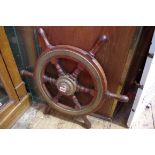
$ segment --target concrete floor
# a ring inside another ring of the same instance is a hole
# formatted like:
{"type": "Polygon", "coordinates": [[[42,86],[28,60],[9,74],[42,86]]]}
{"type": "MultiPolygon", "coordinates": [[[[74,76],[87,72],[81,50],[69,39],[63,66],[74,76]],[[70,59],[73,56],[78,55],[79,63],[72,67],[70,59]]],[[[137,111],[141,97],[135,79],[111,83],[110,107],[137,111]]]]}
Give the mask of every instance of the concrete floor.
{"type": "MultiPolygon", "coordinates": [[[[24,114],[14,125],[12,128],[15,129],[81,129],[83,128],[79,122],[81,122],[81,120],[76,120],[72,118],[63,115],[57,112],[52,110],[50,113],[45,115],[43,112],[46,106],[44,105],[46,104],[32,104],[32,105],[24,114]]],[[[141,115],[138,121],[134,123],[134,125],[130,128],[137,129],[135,128],[146,129],[154,129],[155,127],[155,104],[152,103],[150,107],[145,109],[143,113],[141,115]]],[[[125,129],[125,127],[121,126],[120,123],[121,117],[124,118],[124,116],[123,115],[119,115],[119,117],[113,120],[113,122],[108,121],[101,119],[95,118],[97,117],[88,116],[88,118],[90,121],[92,125],[91,129],[125,129]]]]}
{"type": "MultiPolygon", "coordinates": [[[[80,122],[83,120],[78,120],[78,121],[74,119],[63,115],[54,111],[51,111],[50,115],[48,114],[45,115],[43,112],[45,108],[45,105],[43,104],[33,104],[24,114],[15,124],[12,128],[15,129],[83,129],[83,127],[78,123],[76,122],[80,122]]],[[[90,121],[92,125],[91,129],[123,129],[124,127],[118,125],[111,122],[100,119],[91,116],[87,116],[90,121]]]]}

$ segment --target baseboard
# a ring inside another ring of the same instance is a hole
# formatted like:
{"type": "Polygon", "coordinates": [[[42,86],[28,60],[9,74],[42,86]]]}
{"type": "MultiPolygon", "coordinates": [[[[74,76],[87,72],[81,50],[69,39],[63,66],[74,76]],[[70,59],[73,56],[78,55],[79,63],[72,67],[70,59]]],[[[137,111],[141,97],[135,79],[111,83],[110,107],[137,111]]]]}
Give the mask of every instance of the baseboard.
{"type": "Polygon", "coordinates": [[[13,105],[10,110],[8,114],[5,116],[1,118],[0,119],[0,128],[3,129],[11,128],[14,124],[21,116],[26,110],[30,107],[31,103],[30,95],[28,93],[27,95],[23,97],[19,103],[13,105]]]}

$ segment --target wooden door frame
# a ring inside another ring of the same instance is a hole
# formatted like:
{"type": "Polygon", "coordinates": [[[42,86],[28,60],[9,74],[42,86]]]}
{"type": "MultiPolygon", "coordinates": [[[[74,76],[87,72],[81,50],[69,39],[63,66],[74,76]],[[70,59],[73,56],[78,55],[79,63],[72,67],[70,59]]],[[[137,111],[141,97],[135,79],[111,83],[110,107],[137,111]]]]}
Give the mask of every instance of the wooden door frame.
{"type": "Polygon", "coordinates": [[[27,91],[26,90],[25,85],[21,78],[13,56],[12,51],[10,47],[10,45],[6,34],[5,31],[4,27],[0,27],[0,45],[1,53],[7,68],[13,84],[17,92],[17,96],[18,94],[19,98],[21,98],[25,95],[27,91]]]}
{"type": "Polygon", "coordinates": [[[17,95],[15,89],[14,91],[14,87],[11,80],[6,67],[4,62],[3,59],[1,52],[0,50],[0,69],[1,67],[0,72],[0,78],[8,95],[11,102],[15,103],[19,101],[19,99],[17,95]]]}
{"type": "Polygon", "coordinates": [[[30,105],[30,100],[29,95],[26,90],[25,85],[21,78],[17,67],[11,49],[5,32],[4,27],[0,27],[0,70],[0,74],[1,80],[8,95],[10,100],[9,102],[5,104],[5,106],[1,109],[0,110],[0,128],[10,128],[21,115],[30,105]]]}

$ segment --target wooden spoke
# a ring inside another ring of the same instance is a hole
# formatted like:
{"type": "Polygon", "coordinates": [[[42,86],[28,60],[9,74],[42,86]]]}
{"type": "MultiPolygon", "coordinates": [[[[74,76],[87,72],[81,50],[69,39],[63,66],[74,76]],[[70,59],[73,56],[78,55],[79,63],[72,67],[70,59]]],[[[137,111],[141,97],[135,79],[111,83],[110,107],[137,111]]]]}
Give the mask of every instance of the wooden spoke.
{"type": "Polygon", "coordinates": [[[53,47],[48,40],[46,35],[43,29],[44,28],[39,28],[38,31],[44,41],[45,44],[48,49],[51,49],[53,47]]]}
{"type": "Polygon", "coordinates": [[[62,68],[59,63],[59,61],[55,58],[51,60],[51,63],[55,65],[58,72],[59,76],[64,75],[64,72],[62,68]]]}
{"type": "Polygon", "coordinates": [[[84,124],[83,125],[86,129],[90,129],[91,127],[91,123],[88,119],[87,116],[82,116],[83,121],[84,119],[84,124]]]}
{"type": "Polygon", "coordinates": [[[77,109],[81,109],[81,106],[76,96],[75,95],[72,97],[74,104],[75,102],[75,108],[77,109]]]}
{"type": "Polygon", "coordinates": [[[88,93],[93,96],[95,96],[95,90],[94,89],[90,89],[83,86],[77,85],[77,92],[81,92],[88,93]]]}
{"type": "Polygon", "coordinates": [[[76,79],[77,77],[80,73],[80,72],[84,70],[84,68],[80,65],[78,64],[77,68],[75,69],[71,75],[72,77],[76,79]]]}
{"type": "Polygon", "coordinates": [[[106,35],[102,35],[97,41],[93,48],[92,47],[91,51],[88,52],[94,57],[97,51],[101,48],[102,44],[104,44],[104,43],[108,41],[106,40],[108,40],[106,35]]]}
{"type": "Polygon", "coordinates": [[[63,95],[59,92],[57,94],[53,99],[55,102],[58,102],[59,98],[63,95]]]}
{"type": "Polygon", "coordinates": [[[43,77],[43,82],[55,83],[54,84],[56,83],[56,79],[49,77],[45,75],[43,77]]]}

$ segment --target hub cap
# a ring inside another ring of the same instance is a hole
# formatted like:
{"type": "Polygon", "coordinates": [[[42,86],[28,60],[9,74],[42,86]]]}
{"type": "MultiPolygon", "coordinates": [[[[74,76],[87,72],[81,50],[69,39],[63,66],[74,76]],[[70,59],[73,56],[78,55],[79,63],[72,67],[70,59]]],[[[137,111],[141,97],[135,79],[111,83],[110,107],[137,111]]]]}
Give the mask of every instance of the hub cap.
{"type": "Polygon", "coordinates": [[[63,75],[65,76],[60,76],[58,79],[56,84],[59,91],[61,93],[65,95],[69,96],[74,94],[76,90],[76,82],[69,77],[69,75],[63,75]]]}

